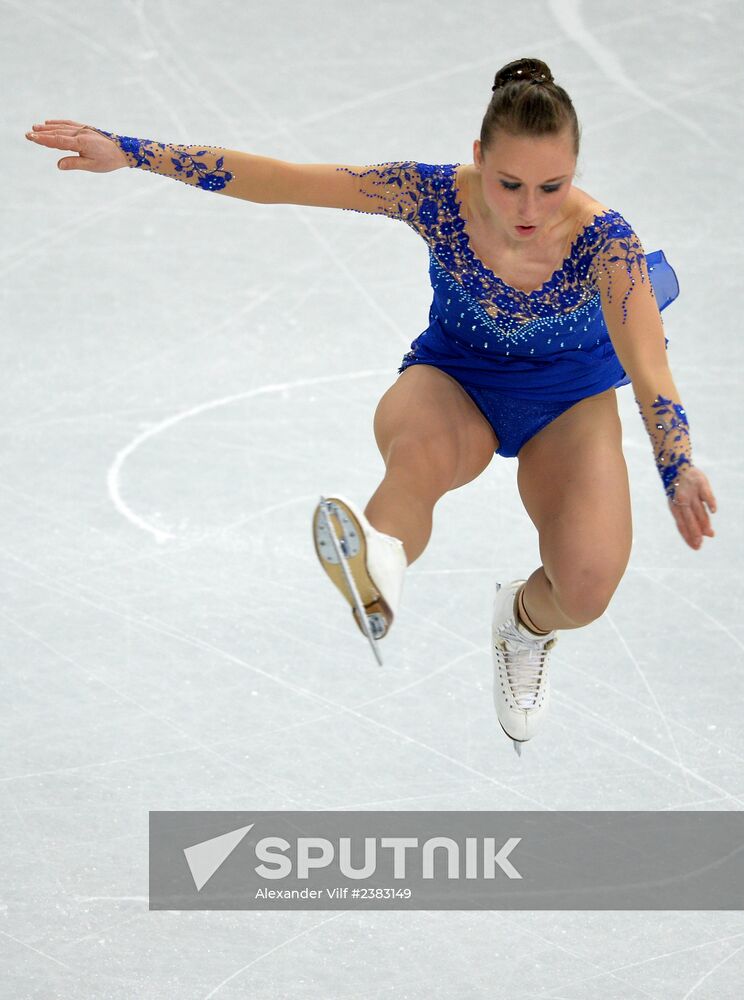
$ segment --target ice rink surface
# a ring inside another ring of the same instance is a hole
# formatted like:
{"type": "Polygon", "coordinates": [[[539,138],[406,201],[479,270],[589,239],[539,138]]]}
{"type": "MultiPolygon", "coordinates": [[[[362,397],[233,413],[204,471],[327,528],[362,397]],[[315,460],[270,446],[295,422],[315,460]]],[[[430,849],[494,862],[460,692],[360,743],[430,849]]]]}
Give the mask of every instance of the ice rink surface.
{"type": "Polygon", "coordinates": [[[741,176],[742,7],[733,0],[656,2],[384,3],[274,4],[2,0],[3,282],[0,615],[3,696],[0,945],[2,998],[337,1000],[707,1000],[740,997],[744,968],[744,915],[740,912],[290,912],[149,912],[148,810],[739,810],[744,808],[744,616],[742,611],[741,176]],[[426,327],[431,294],[426,245],[406,225],[349,211],[247,203],[139,171],[63,174],[54,166],[64,153],[31,147],[23,132],[44,119],[69,118],[125,135],[242,150],[292,161],[366,165],[407,158],[432,163],[470,162],[496,69],[521,55],[543,58],[572,97],[583,129],[577,185],[630,220],[648,252],[662,248],[680,280],[681,294],[664,314],[670,365],[689,417],[694,458],[717,493],[716,535],[693,552],[675,529],[630,385],[618,390],[633,502],[634,542],[630,564],[606,614],[585,628],[563,632],[551,659],[552,701],[549,720],[519,760],[495,720],[489,645],[493,582],[528,576],[540,564],[537,536],[516,492],[516,459],[495,458],[480,479],[440,500],[429,547],[407,573],[402,607],[378,665],[315,557],[309,525],[318,496],[339,492],[364,505],[383,476],[371,418],[411,341],[426,327]]]}

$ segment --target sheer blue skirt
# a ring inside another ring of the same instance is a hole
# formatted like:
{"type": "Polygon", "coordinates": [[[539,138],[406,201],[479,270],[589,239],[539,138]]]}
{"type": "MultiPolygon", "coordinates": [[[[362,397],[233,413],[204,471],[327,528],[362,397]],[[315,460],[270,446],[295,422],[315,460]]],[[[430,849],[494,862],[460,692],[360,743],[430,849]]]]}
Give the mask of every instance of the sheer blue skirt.
{"type": "MultiPolygon", "coordinates": [[[[428,328],[415,339],[398,369],[400,374],[413,364],[428,364],[441,370],[457,381],[473,400],[490,424],[499,442],[496,453],[504,457],[515,457],[523,445],[554,419],[581,400],[631,382],[614,350],[603,318],[599,294],[583,307],[565,316],[548,317],[540,321],[539,339],[535,339],[535,349],[528,354],[524,347],[502,356],[494,350],[485,350],[494,339],[494,331],[486,326],[480,331],[476,320],[469,328],[472,345],[462,341],[459,329],[449,329],[458,316],[467,315],[468,301],[461,288],[450,283],[442,295],[436,289],[428,328]],[[444,304],[454,313],[452,317],[445,314],[444,304]]],[[[660,311],[664,309],[679,295],[679,284],[661,249],[647,255],[650,278],[660,311]]]]}

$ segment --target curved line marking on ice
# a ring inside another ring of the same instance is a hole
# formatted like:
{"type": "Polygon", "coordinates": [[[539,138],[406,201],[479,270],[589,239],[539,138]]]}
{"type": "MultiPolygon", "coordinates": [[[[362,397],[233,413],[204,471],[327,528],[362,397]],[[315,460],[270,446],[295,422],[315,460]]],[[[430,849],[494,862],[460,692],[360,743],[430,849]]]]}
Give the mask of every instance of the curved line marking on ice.
{"type": "Polygon", "coordinates": [[[118,452],[107,473],[107,489],[112,502],[121,515],[137,527],[152,534],[157,542],[161,544],[177,536],[150,523],[136,513],[122,498],[121,487],[121,472],[126,461],[141,445],[179,423],[209,410],[229,405],[235,402],[260,396],[307,386],[364,378],[389,373],[389,368],[378,370],[368,370],[267,385],[240,393],[210,401],[168,417],[139,434],[118,452]]]}

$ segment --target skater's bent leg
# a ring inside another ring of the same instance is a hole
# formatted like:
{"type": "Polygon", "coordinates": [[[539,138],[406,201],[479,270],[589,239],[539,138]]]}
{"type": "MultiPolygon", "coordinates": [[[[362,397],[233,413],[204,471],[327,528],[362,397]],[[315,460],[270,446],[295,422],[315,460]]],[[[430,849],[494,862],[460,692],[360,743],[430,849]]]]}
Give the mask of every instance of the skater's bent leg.
{"type": "Polygon", "coordinates": [[[420,364],[407,368],[381,398],[375,413],[374,424],[375,437],[386,467],[385,476],[365,508],[365,515],[375,528],[402,540],[409,565],[422,554],[431,536],[434,506],[444,493],[472,481],[488,466],[498,445],[498,440],[482,413],[464,390],[454,379],[432,366],[420,364]]]}
{"type": "Polygon", "coordinates": [[[452,482],[450,478],[442,474],[443,464],[428,464],[425,457],[427,449],[423,442],[398,438],[391,444],[387,457],[387,466],[385,476],[368,503],[365,512],[370,523],[379,530],[392,535],[402,540],[408,565],[418,558],[424,550],[430,538],[433,525],[433,507],[449,487],[445,482],[452,482]]]}
{"type": "Polygon", "coordinates": [[[577,402],[536,435],[519,451],[518,487],[528,514],[538,530],[542,565],[531,574],[521,592],[527,619],[525,624],[538,630],[578,628],[598,618],[605,611],[627,567],[632,543],[632,527],[630,495],[614,388],[577,402]]]}

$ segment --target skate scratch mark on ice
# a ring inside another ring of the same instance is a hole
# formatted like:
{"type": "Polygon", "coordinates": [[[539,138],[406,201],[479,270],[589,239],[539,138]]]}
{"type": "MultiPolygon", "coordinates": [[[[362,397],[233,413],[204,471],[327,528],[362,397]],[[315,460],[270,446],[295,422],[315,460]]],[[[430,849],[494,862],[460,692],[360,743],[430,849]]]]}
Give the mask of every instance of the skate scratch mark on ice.
{"type": "MultiPolygon", "coordinates": [[[[688,788],[679,780],[666,774],[652,763],[638,760],[627,753],[589,734],[583,729],[581,737],[581,743],[588,742],[611,754],[613,758],[619,757],[628,761],[635,770],[628,772],[611,771],[613,780],[618,780],[624,777],[638,777],[639,771],[647,771],[657,779],[661,778],[676,788],[688,788]]],[[[582,766],[581,774],[573,777],[574,784],[586,783],[586,779],[596,773],[606,776],[608,772],[606,767],[596,771],[584,770],[582,766]]],[[[571,735],[575,735],[576,727],[565,724],[557,718],[553,723],[571,735]]],[[[557,699],[558,705],[564,699],[557,699]]],[[[565,779],[567,785],[569,779],[565,779]]]]}
{"type": "MultiPolygon", "coordinates": [[[[729,941],[743,936],[741,932],[736,934],[663,953],[653,955],[643,960],[623,964],[589,976],[582,976],[557,985],[553,988],[562,990],[572,987],[576,987],[592,982],[605,976],[613,976],[618,972],[641,968],[643,965],[683,955],[729,941]]],[[[521,928],[527,933],[538,935],[532,928],[521,928]]],[[[532,995],[541,996],[545,994],[547,990],[541,990],[532,995]]],[[[563,946],[550,941],[554,946],[563,950],[563,946]]],[[[737,952],[735,952],[726,957],[725,962],[737,952]]],[[[546,1000],[556,1000],[551,994],[546,1000]]],[[[643,989],[636,985],[635,989],[643,989]]]]}
{"type": "Polygon", "coordinates": [[[602,71],[608,79],[628,93],[640,103],[663,112],[664,118],[676,119],[684,128],[705,140],[707,144],[722,153],[727,152],[699,123],[651,96],[628,76],[615,52],[603,45],[587,28],[582,16],[581,7],[581,0],[548,0],[548,6],[553,16],[568,38],[581,47],[602,71]]]}
{"type": "MultiPolygon", "coordinates": [[[[75,896],[73,901],[80,902],[109,901],[133,901],[147,903],[149,902],[149,897],[145,896],[95,896],[87,897],[75,896]]],[[[127,920],[133,919],[130,916],[127,920]]],[[[82,938],[78,940],[84,940],[82,938]]]]}
{"type": "MultiPolygon", "coordinates": [[[[21,559],[1,547],[0,552],[10,561],[17,562],[36,573],[37,577],[31,578],[23,574],[13,572],[6,567],[4,571],[8,576],[27,582],[32,582],[35,586],[64,596],[74,601],[85,601],[84,595],[79,591],[86,590],[98,597],[104,597],[111,601],[118,599],[88,585],[79,583],[77,591],[62,587],[61,583],[66,582],[66,577],[53,577],[26,560],[21,559]],[[40,582],[39,577],[45,582],[40,582]]],[[[267,624],[255,600],[249,609],[233,600],[231,605],[243,618],[256,622],[263,630],[279,636],[286,637],[316,652],[320,649],[318,643],[306,639],[295,631],[288,631],[275,625],[267,624]]],[[[155,621],[151,615],[139,618],[121,614],[110,606],[104,608],[98,605],[93,606],[122,618],[129,625],[145,627],[145,621],[155,621]]],[[[203,577],[198,574],[189,574],[180,566],[177,572],[177,578],[180,585],[187,581],[203,587],[203,577]]],[[[183,635],[176,626],[165,625],[162,629],[151,629],[168,638],[183,635]]],[[[325,630],[340,634],[348,634],[348,630],[327,622],[325,630]]],[[[172,568],[165,562],[150,554],[151,559],[165,570],[172,573],[172,568]]],[[[297,588],[285,588],[294,594],[297,588]]],[[[187,547],[183,546],[177,552],[186,551],[187,547]]],[[[275,588],[283,585],[274,582],[275,588]]],[[[228,598],[222,598],[226,604],[228,598]]],[[[135,560],[128,560],[130,564],[135,560]]]]}
{"type": "MultiPolygon", "coordinates": [[[[118,48],[113,44],[116,40],[110,32],[106,32],[106,44],[102,45],[96,36],[83,31],[75,25],[71,24],[60,16],[54,16],[48,11],[43,11],[24,2],[15,2],[15,0],[2,0],[3,6],[16,10],[27,18],[32,17],[43,23],[50,25],[55,29],[55,34],[67,32],[84,45],[80,53],[80,57],[89,52],[95,52],[108,66],[114,56],[118,57],[122,62],[116,71],[117,77],[121,70],[130,65],[132,56],[128,48],[118,48]]],[[[68,52],[70,45],[66,45],[68,52]]]]}
{"type": "MultiPolygon", "coordinates": [[[[187,47],[182,43],[171,45],[169,40],[175,37],[171,29],[158,31],[154,22],[147,18],[144,0],[125,0],[137,23],[143,40],[142,46],[149,57],[158,56],[158,69],[163,69],[174,84],[174,91],[179,88],[183,94],[180,104],[193,108],[201,108],[208,112],[210,120],[224,123],[227,129],[233,132],[237,124],[233,117],[226,113],[225,103],[218,101],[216,95],[221,93],[221,88],[204,84],[210,60],[203,59],[203,53],[191,47],[195,61],[180,58],[180,53],[187,47]],[[200,67],[199,74],[194,74],[193,67],[197,61],[200,67]]],[[[187,134],[187,125],[183,123],[176,109],[159,90],[150,88],[147,74],[140,74],[137,81],[152,94],[156,102],[163,104],[168,111],[178,132],[183,135],[187,134]]],[[[245,92],[241,95],[244,103],[247,97],[245,92]]]]}
{"type": "Polygon", "coordinates": [[[365,285],[353,272],[335,250],[331,241],[324,237],[311,220],[308,214],[299,211],[296,213],[338,269],[356,289],[366,304],[370,313],[379,317],[394,334],[398,345],[406,349],[410,348],[411,336],[404,333],[388,312],[381,305],[379,296],[375,297],[370,293],[365,285]]]}
{"type": "MultiPolygon", "coordinates": [[[[259,141],[281,134],[295,138],[302,126],[313,124],[331,117],[384,101],[389,103],[393,98],[397,99],[409,92],[419,96],[423,89],[458,76],[472,78],[473,73],[482,69],[491,71],[493,59],[489,57],[481,60],[469,60],[454,66],[448,59],[445,68],[432,72],[419,74],[404,82],[388,87],[376,89],[368,88],[363,90],[360,97],[347,100],[288,122],[289,132],[286,124],[258,136],[259,141]]],[[[531,42],[533,51],[547,52],[553,49],[563,49],[563,39],[557,40],[554,33],[531,42]]],[[[613,18],[606,26],[615,30],[619,27],[648,24],[649,16],[636,14],[623,18],[613,18]]],[[[668,10],[677,11],[675,4],[656,4],[653,8],[653,16],[657,18],[668,10]]],[[[241,91],[238,96],[245,102],[246,95],[241,91]]],[[[428,68],[432,63],[426,59],[423,64],[428,68]]],[[[254,137],[250,139],[255,146],[254,137]]]]}
{"type": "MultiPolygon", "coordinates": [[[[385,985],[379,985],[362,990],[354,989],[353,1000],[365,1000],[365,998],[382,998],[385,993],[392,994],[393,1000],[398,1000],[402,997],[406,1000],[411,997],[430,997],[435,995],[442,982],[441,977],[437,972],[432,972],[432,967],[429,963],[425,971],[420,965],[414,966],[404,977],[396,970],[395,980],[385,985]]],[[[468,992],[468,996],[486,997],[486,993],[476,993],[468,992]]],[[[488,994],[489,998],[494,995],[488,994]]]]}
{"type": "MultiPolygon", "coordinates": [[[[171,720],[149,709],[125,692],[116,688],[47,642],[38,635],[28,630],[5,612],[0,612],[0,616],[13,625],[20,631],[32,638],[62,660],[68,663],[74,668],[85,675],[87,681],[93,676],[97,682],[117,695],[121,700],[134,705],[144,714],[154,719],[159,723],[190,741],[192,750],[201,749],[229,765],[233,769],[249,777],[274,795],[277,788],[262,780],[255,772],[255,768],[243,767],[230,758],[220,753],[171,720]]],[[[81,602],[130,620],[129,617],[99,606],[79,595],[75,595],[81,602]]],[[[35,777],[35,774],[9,775],[0,780],[2,782],[35,777]]],[[[302,803],[284,791],[285,797],[301,807],[302,803]]],[[[222,656],[237,660],[220,650],[222,656]]],[[[282,682],[277,678],[272,678],[277,684],[282,682]]],[[[198,645],[202,644],[192,640],[192,644],[198,645]]],[[[285,683],[288,688],[293,686],[285,683]]],[[[264,671],[259,671],[269,677],[264,671]]]]}
{"type": "MultiPolygon", "coordinates": [[[[232,528],[257,519],[282,508],[309,501],[316,502],[319,494],[315,493],[295,497],[285,502],[260,509],[234,522],[207,529],[195,539],[191,539],[171,548],[167,556],[180,556],[216,539],[232,528]]],[[[139,563],[153,561],[164,570],[171,573],[179,581],[183,581],[186,575],[181,567],[175,572],[164,557],[164,553],[157,556],[151,551],[141,551],[128,541],[93,525],[82,525],[87,531],[99,535],[121,547],[131,549],[134,554],[118,559],[108,559],[105,564],[106,571],[110,572],[125,567],[132,567],[139,563]]],[[[0,482],[0,489],[12,492],[25,500],[26,504],[24,515],[28,518],[29,506],[35,504],[45,509],[47,519],[55,523],[61,523],[77,529],[81,527],[80,522],[61,517],[58,510],[42,503],[37,496],[25,494],[0,482]]],[[[78,567],[73,571],[57,575],[54,579],[59,583],[71,581],[80,582],[88,575],[100,573],[101,565],[95,564],[86,569],[78,567]]],[[[272,586],[288,590],[293,593],[300,591],[300,587],[294,587],[279,581],[272,581],[272,586]]],[[[188,579],[203,585],[203,578],[189,575],[188,579]]],[[[34,610],[27,605],[26,610],[34,610]]]]}
{"type": "Polygon", "coordinates": [[[24,815],[19,808],[13,796],[10,788],[7,788],[7,795],[11,802],[14,812],[18,818],[19,824],[23,831],[20,840],[29,846],[28,849],[35,859],[37,870],[45,867],[52,872],[53,877],[61,896],[64,897],[66,891],[59,878],[47,859],[36,850],[33,845],[37,842],[37,838],[28,827],[24,815]]]}
{"type": "MultiPolygon", "coordinates": [[[[234,521],[223,524],[216,528],[210,529],[203,535],[199,536],[198,545],[211,538],[217,537],[236,528],[260,519],[269,514],[300,504],[316,503],[318,499],[318,492],[297,496],[281,502],[273,504],[246,515],[234,521]]],[[[287,590],[300,591],[301,587],[294,587],[284,584],[287,590]]]]}
{"type": "MultiPolygon", "coordinates": [[[[332,241],[325,238],[312,221],[310,215],[315,215],[315,209],[309,214],[300,206],[291,206],[294,216],[304,224],[331,261],[361,296],[371,313],[379,317],[394,334],[398,345],[408,349],[411,337],[406,336],[386,310],[382,307],[380,297],[373,296],[336,251],[332,241]]],[[[200,58],[200,53],[193,46],[189,37],[178,30],[179,18],[174,16],[166,2],[165,11],[169,24],[169,32],[158,32],[145,16],[144,10],[138,7],[135,12],[148,43],[162,52],[169,52],[167,61],[177,67],[173,77],[181,84],[195,79],[189,60],[182,60],[178,54],[179,49],[193,50],[195,60],[200,58]],[[170,45],[169,37],[178,37],[180,43],[177,49],[170,45]]],[[[226,88],[234,92],[241,105],[246,104],[246,93],[236,87],[234,79],[223,73],[213,61],[208,68],[209,74],[221,83],[219,87],[205,87],[202,73],[198,87],[194,87],[193,98],[208,109],[212,118],[225,123],[225,127],[233,132],[240,127],[240,122],[226,113],[224,101],[217,102],[209,99],[209,93],[224,94],[226,88]]],[[[307,157],[314,159],[316,154],[299,139],[300,131],[283,124],[280,130],[298,151],[302,149],[307,157]]],[[[274,124],[264,105],[249,96],[248,100],[252,110],[268,124],[274,124]]],[[[175,110],[169,108],[175,121],[175,110]]],[[[185,126],[179,126],[179,131],[185,132],[185,126]]]]}
{"type": "Polygon", "coordinates": [[[718,962],[706,973],[701,977],[685,995],[681,1000],[689,1000],[706,979],[731,959],[744,949],[744,945],[741,946],[718,962]]]}
{"type": "MultiPolygon", "coordinates": [[[[112,924],[107,924],[97,928],[93,931],[78,938],[67,941],[61,946],[61,950],[68,951],[85,941],[99,939],[102,934],[107,934],[135,921],[140,922],[142,918],[142,910],[148,911],[149,897],[128,897],[74,897],[75,902],[104,901],[137,901],[144,904],[143,909],[138,909],[131,915],[112,924]]],[[[98,849],[100,849],[100,841],[98,841],[98,849]]]]}
{"type": "MultiPolygon", "coordinates": [[[[209,112],[210,119],[223,123],[240,147],[241,130],[245,117],[229,114],[229,102],[223,98],[230,92],[236,99],[236,107],[249,109],[257,118],[262,118],[266,124],[276,126],[276,117],[254,98],[255,89],[238,86],[234,77],[221,71],[217,60],[204,60],[202,46],[193,44],[190,33],[181,30],[184,20],[181,8],[175,15],[167,0],[161,0],[159,12],[163,22],[161,31],[154,21],[146,17],[143,0],[139,0],[135,10],[130,0],[126,1],[138,20],[143,36],[165,63],[170,76],[187,94],[191,106],[196,105],[209,112]],[[193,74],[193,65],[199,63],[199,74],[193,74]],[[210,81],[219,81],[219,85],[210,81]],[[219,99],[211,95],[219,95],[219,99]]],[[[296,145],[302,145],[294,134],[290,136],[287,125],[274,130],[293,138],[296,145]]],[[[256,137],[244,132],[244,142],[252,146],[256,137]]],[[[185,126],[179,130],[185,134],[185,126]]]]}
{"type": "Polygon", "coordinates": [[[456,664],[476,654],[488,653],[488,647],[476,647],[471,650],[456,656],[440,666],[424,675],[413,680],[409,683],[388,691],[383,694],[354,705],[358,709],[365,708],[378,702],[391,700],[400,694],[429,681],[434,677],[450,668],[456,664]]]}
{"type": "MultiPolygon", "coordinates": [[[[450,659],[439,667],[422,677],[417,678],[409,683],[387,691],[382,695],[355,703],[353,709],[358,710],[381,701],[389,700],[396,697],[400,694],[429,680],[436,675],[447,670],[455,664],[477,653],[487,652],[487,647],[474,649],[450,659]]],[[[301,728],[322,721],[327,721],[337,718],[341,713],[336,711],[321,714],[284,727],[268,730],[264,730],[255,738],[259,740],[265,736],[274,736],[288,731],[295,728],[301,728]]],[[[402,799],[393,801],[406,801],[410,799],[429,798],[429,796],[406,797],[402,799]]],[[[355,808],[347,804],[345,808],[355,808]]]]}
{"type": "MultiPolygon", "coordinates": [[[[661,706],[639,663],[610,613],[606,611],[605,616],[610,626],[615,632],[617,637],[641,679],[663,723],[679,764],[682,765],[682,758],[668,719],[661,706]]],[[[685,775],[689,794],[694,794],[689,784],[689,778],[685,775]]]]}
{"type": "MultiPolygon", "coordinates": [[[[633,107],[613,115],[607,115],[583,128],[582,135],[590,134],[595,135],[607,130],[618,132],[618,126],[639,118],[648,113],[649,109],[633,107]]],[[[716,90],[720,91],[720,78],[713,77],[707,86],[699,86],[696,81],[694,86],[687,88],[677,88],[674,94],[668,98],[664,107],[668,109],[674,104],[685,101],[691,97],[699,99],[716,90]]],[[[700,225],[695,227],[694,234],[686,239],[682,237],[679,242],[682,247],[694,249],[704,246],[717,236],[713,217],[709,216],[702,220],[700,225]]],[[[693,367],[682,362],[675,364],[675,371],[683,375],[698,376],[698,371],[693,367]]],[[[702,386],[712,386],[719,390],[724,387],[713,376],[708,382],[702,373],[700,379],[702,386]]],[[[714,139],[713,143],[723,157],[727,152],[714,139]]],[[[740,253],[739,248],[729,245],[725,248],[735,254],[740,253]]],[[[705,461],[706,469],[709,462],[705,461]]]]}
{"type": "Polygon", "coordinates": [[[396,737],[412,744],[480,778],[518,798],[531,803],[547,811],[554,811],[547,803],[526,794],[504,782],[499,781],[491,775],[469,765],[464,761],[454,757],[401,731],[347,707],[338,705],[341,710],[359,718],[368,724],[386,731],[396,737]]]}
{"type": "MultiPolygon", "coordinates": [[[[675,957],[728,942],[744,936],[742,932],[694,945],[688,946],[665,953],[653,956],[637,962],[629,963],[612,969],[611,972],[620,971],[632,968],[638,968],[645,964],[667,958],[675,957]]],[[[699,981],[692,988],[693,992],[714,969],[727,961],[744,948],[743,944],[737,949],[726,957],[712,969],[699,981]]],[[[692,996],[692,992],[688,992],[681,1000],[687,1000],[692,996]]]]}
{"type": "Polygon", "coordinates": [[[204,1000],[209,1000],[223,987],[250,968],[277,951],[296,941],[305,935],[313,932],[332,921],[348,915],[348,911],[342,911],[331,916],[309,927],[290,938],[286,939],[254,959],[228,977],[212,989],[204,998],[204,1000]]]}
{"type": "Polygon", "coordinates": [[[474,642],[465,636],[457,632],[426,616],[416,612],[411,609],[407,609],[407,615],[422,622],[444,634],[454,638],[470,647],[474,651],[488,651],[490,648],[490,644],[479,644],[474,642]]]}
{"type": "MultiPolygon", "coordinates": [[[[542,809],[551,809],[546,803],[525,794],[503,782],[409,735],[349,707],[271,673],[204,640],[161,622],[152,615],[145,621],[99,604],[79,593],[71,593],[47,583],[34,581],[37,586],[71,597],[77,601],[142,628],[172,637],[186,645],[217,654],[221,657],[267,679],[273,683],[336,713],[347,714],[371,727],[383,730],[490,783],[514,796],[536,805],[542,809]]],[[[118,689],[51,646],[38,636],[33,637],[85,675],[86,679],[93,678],[122,699],[133,704],[144,713],[163,723],[193,741],[196,748],[205,750],[242,773],[247,774],[273,792],[277,791],[257,777],[254,769],[242,768],[229,758],[218,753],[210,746],[138,702],[125,692],[118,689]]],[[[9,622],[28,634],[24,628],[5,613],[0,613],[9,622]]],[[[285,791],[285,795],[291,802],[298,802],[285,791]]],[[[296,641],[297,636],[286,632],[296,641]]],[[[284,630],[273,629],[284,634],[284,630]]]]}
{"type": "MultiPolygon", "coordinates": [[[[145,754],[121,758],[113,758],[105,760],[89,761],[82,764],[65,766],[45,770],[30,772],[24,772],[0,777],[0,785],[15,781],[54,775],[71,774],[101,767],[105,768],[123,764],[154,760],[158,758],[171,757],[186,754],[192,754],[197,747],[191,745],[181,748],[149,754],[145,754]]],[[[210,749],[235,742],[230,739],[209,744],[210,749]]]]}
{"type": "Polygon", "coordinates": [[[664,582],[663,580],[657,579],[655,574],[643,570],[636,567],[636,571],[647,577],[654,585],[663,587],[680,600],[686,603],[710,621],[721,630],[724,634],[728,636],[739,649],[744,650],[744,643],[723,623],[716,618],[706,609],[664,582]]]}
{"type": "MultiPolygon", "coordinates": [[[[13,424],[5,424],[2,431],[7,432],[52,422],[57,423],[56,419],[42,421],[38,418],[58,409],[71,397],[76,402],[86,393],[92,391],[99,393],[105,388],[110,388],[124,381],[131,381],[132,374],[140,369],[149,367],[170,355],[188,353],[195,345],[205,341],[213,343],[216,336],[233,327],[239,328],[241,320],[254,311],[282,289],[278,284],[257,294],[252,294],[249,300],[238,308],[233,307],[225,318],[214,324],[203,324],[196,335],[179,337],[177,343],[138,358],[132,364],[117,366],[116,371],[106,379],[98,378],[88,385],[77,385],[72,389],[50,394],[53,401],[45,408],[40,408],[34,411],[34,420],[13,424]]],[[[158,309],[160,304],[153,306],[153,310],[158,309]]]]}
{"type": "Polygon", "coordinates": [[[673,805],[662,807],[656,807],[656,811],[669,811],[688,810],[694,807],[713,805],[723,804],[729,800],[719,796],[712,798],[700,799],[682,803],[676,803],[673,805]]]}
{"type": "MultiPolygon", "coordinates": [[[[45,776],[73,773],[93,768],[147,761],[193,753],[195,747],[190,746],[121,758],[87,762],[83,764],[65,766],[31,773],[25,773],[0,777],[0,784],[17,780],[45,776]]],[[[292,730],[305,728],[320,722],[339,717],[339,712],[325,712],[288,725],[262,729],[259,733],[251,733],[251,746],[260,750],[266,749],[266,738],[285,734],[292,730]]],[[[236,737],[228,737],[222,740],[211,741],[208,745],[211,749],[234,745],[236,737]]],[[[18,740],[13,744],[16,749],[34,742],[37,738],[31,737],[27,740],[18,740]]]]}
{"type": "MultiPolygon", "coordinates": [[[[568,661],[564,661],[569,670],[604,689],[611,691],[627,701],[635,703],[646,711],[651,711],[647,703],[633,695],[616,687],[605,680],[583,669],[568,661]]],[[[706,743],[712,748],[738,762],[744,763],[744,756],[729,748],[722,747],[719,742],[702,734],[697,730],[675,719],[673,724],[677,730],[691,734],[698,743],[702,742],[706,743]]]]}
{"type": "MultiPolygon", "coordinates": [[[[346,801],[330,805],[324,803],[318,804],[312,808],[334,811],[355,810],[369,809],[371,807],[390,807],[404,803],[410,803],[426,801],[442,797],[446,792],[448,796],[451,791],[455,791],[460,795],[463,791],[462,783],[454,783],[451,787],[444,788],[441,779],[437,779],[437,785],[425,794],[373,800],[351,803],[346,801]]],[[[476,791],[472,784],[465,790],[472,793],[476,791]]],[[[309,805],[304,808],[311,808],[309,805]]]]}
{"type": "MultiPolygon", "coordinates": [[[[39,235],[22,243],[13,241],[10,255],[0,265],[0,275],[6,278],[16,270],[24,269],[28,271],[29,265],[50,254],[57,247],[67,247],[75,244],[74,236],[83,231],[95,227],[98,231],[104,228],[101,224],[111,216],[126,216],[136,202],[144,198],[152,198],[153,192],[150,188],[132,192],[106,202],[104,206],[85,209],[76,207],[74,216],[67,217],[63,227],[42,227],[40,222],[36,230],[39,235]]],[[[75,319],[79,320],[84,311],[83,303],[75,307],[75,319]]],[[[98,322],[103,322],[103,309],[94,313],[98,322]]],[[[55,387],[54,397],[60,396],[55,387]]],[[[53,408],[54,404],[46,409],[53,408]]]]}
{"type": "MultiPolygon", "coordinates": [[[[599,971],[587,976],[541,989],[519,996],[540,997],[546,994],[547,990],[551,991],[546,1000],[575,1000],[571,997],[561,998],[551,990],[565,990],[569,987],[607,977],[615,980],[623,986],[634,989],[655,1000],[660,1000],[655,994],[650,994],[644,989],[628,982],[619,976],[615,975],[615,970],[602,969],[600,965],[584,954],[573,951],[566,946],[541,934],[532,927],[525,927],[520,925],[518,929],[527,936],[536,938],[550,947],[556,950],[591,966],[599,971]]],[[[511,924],[518,913],[509,914],[511,924]]]]}
{"type": "MultiPolygon", "coordinates": [[[[558,703],[565,703],[575,708],[580,715],[589,715],[598,721],[604,731],[610,731],[641,747],[651,754],[658,757],[678,769],[693,777],[722,796],[726,800],[744,807],[744,801],[694,770],[666,755],[641,739],[636,735],[619,726],[611,719],[592,711],[584,701],[580,702],[565,695],[556,693],[555,697],[558,703]]],[[[556,720],[559,725],[563,725],[560,721],[556,720]]],[[[619,752],[613,748],[613,753],[619,752]]]]}
{"type": "Polygon", "coordinates": [[[34,947],[26,942],[22,941],[5,931],[0,930],[0,935],[6,938],[44,958],[49,960],[76,974],[79,970],[70,966],[54,957],[34,947]]]}
{"type": "Polygon", "coordinates": [[[379,369],[344,373],[330,376],[322,376],[282,383],[266,385],[245,392],[224,397],[201,404],[176,414],[159,422],[138,435],[126,446],[118,452],[107,474],[107,484],[109,496],[116,509],[135,526],[152,534],[159,544],[179,536],[154,526],[136,514],[122,499],[120,485],[121,471],[128,458],[146,441],[160,434],[181,422],[202,413],[219,407],[231,405],[236,402],[313,385],[331,383],[389,374],[388,369],[379,369]]]}

